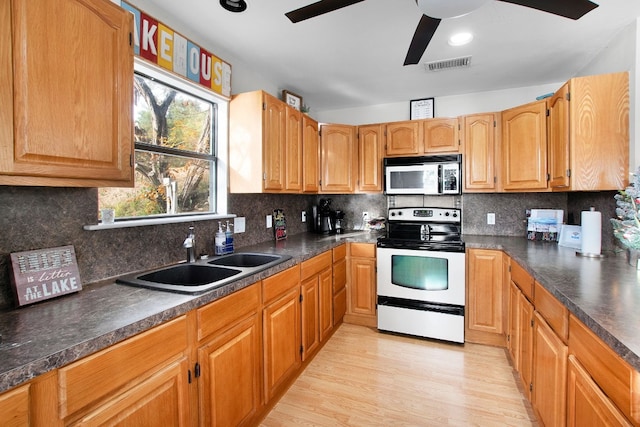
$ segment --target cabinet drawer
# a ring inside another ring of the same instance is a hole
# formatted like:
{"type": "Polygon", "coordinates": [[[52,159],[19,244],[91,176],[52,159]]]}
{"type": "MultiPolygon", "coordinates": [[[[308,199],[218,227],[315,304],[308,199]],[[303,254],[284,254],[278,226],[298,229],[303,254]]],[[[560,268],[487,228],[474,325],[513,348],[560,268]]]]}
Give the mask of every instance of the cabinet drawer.
{"type": "Polygon", "coordinates": [[[260,287],[258,283],[257,283],[226,296],[219,300],[213,302],[197,310],[198,332],[198,340],[202,340],[211,334],[242,319],[247,315],[258,310],[260,303],[260,287]]]}
{"type": "Polygon", "coordinates": [[[365,243],[350,243],[350,257],[358,257],[375,258],[376,254],[376,248],[375,244],[365,243]]]}
{"type": "Polygon", "coordinates": [[[516,262],[512,260],[511,265],[511,279],[518,287],[529,300],[532,301],[534,300],[534,281],[533,277],[516,262]]]}
{"type": "Polygon", "coordinates": [[[4,393],[0,395],[0,425],[28,426],[30,419],[30,410],[29,406],[30,400],[30,384],[27,384],[4,393]]]}
{"type": "Polygon", "coordinates": [[[346,259],[343,259],[333,264],[333,292],[334,294],[345,288],[346,284],[347,272],[347,266],[346,259]]]}
{"type": "Polygon", "coordinates": [[[299,265],[295,266],[262,280],[262,285],[263,303],[268,303],[289,290],[299,285],[300,281],[300,269],[299,265]]]}
{"type": "Polygon", "coordinates": [[[136,380],[147,372],[152,370],[162,363],[186,351],[188,346],[187,316],[183,316],[147,331],[118,344],[59,369],[60,413],[61,417],[65,418],[90,404],[111,394],[129,382],[136,380]]]}
{"type": "Polygon", "coordinates": [[[332,259],[332,255],[331,251],[327,251],[310,259],[301,263],[301,268],[300,277],[302,281],[326,269],[331,267],[332,259]]]}
{"type": "Polygon", "coordinates": [[[640,374],[623,360],[618,355],[579,320],[571,314],[569,320],[569,353],[575,356],[602,390],[626,416],[636,424],[640,424],[640,374]]]}
{"type": "Polygon", "coordinates": [[[334,263],[342,259],[346,258],[347,247],[346,243],[339,246],[332,249],[333,256],[333,261],[334,263]]]}
{"type": "Polygon", "coordinates": [[[565,344],[567,343],[569,331],[569,313],[567,308],[552,295],[552,294],[536,281],[535,286],[534,298],[535,300],[534,305],[536,309],[548,323],[554,331],[565,344]]]}

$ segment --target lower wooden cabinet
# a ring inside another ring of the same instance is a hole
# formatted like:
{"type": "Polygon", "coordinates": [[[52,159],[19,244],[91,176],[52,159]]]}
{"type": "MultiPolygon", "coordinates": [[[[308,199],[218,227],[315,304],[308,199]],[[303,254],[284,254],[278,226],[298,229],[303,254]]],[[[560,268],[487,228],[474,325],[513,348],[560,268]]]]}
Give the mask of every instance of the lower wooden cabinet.
{"type": "Polygon", "coordinates": [[[261,371],[260,356],[260,320],[257,314],[253,314],[230,329],[214,337],[207,343],[201,346],[198,351],[198,360],[201,367],[201,376],[198,381],[200,398],[200,424],[210,426],[234,426],[247,425],[258,412],[261,402],[260,375],[261,371]]]}
{"type": "Polygon", "coordinates": [[[470,342],[505,346],[503,303],[503,252],[495,250],[475,249],[468,249],[467,254],[467,288],[465,341],[470,342]]]}
{"type": "Polygon", "coordinates": [[[363,243],[349,243],[349,273],[347,286],[348,292],[348,302],[347,313],[345,317],[345,322],[369,326],[377,326],[376,307],[376,248],[375,244],[363,243]]]}
{"type": "Polygon", "coordinates": [[[5,426],[30,426],[30,384],[26,384],[0,395],[0,425],[5,426]]]}
{"type": "Polygon", "coordinates": [[[321,342],[324,341],[333,328],[333,300],[332,251],[327,251],[302,263],[300,269],[302,302],[301,306],[302,328],[302,360],[305,360],[319,348],[321,342]]]}
{"type": "Polygon", "coordinates": [[[586,370],[578,361],[574,355],[569,355],[568,360],[567,395],[567,427],[602,426],[630,426],[632,425],[597,385],[586,370]]]}
{"type": "Polygon", "coordinates": [[[296,266],[263,280],[263,297],[264,301],[263,314],[263,336],[264,384],[265,402],[272,398],[286,386],[288,381],[292,379],[301,365],[301,351],[300,278],[300,268],[296,266]]]}
{"type": "Polygon", "coordinates": [[[347,310],[347,292],[346,288],[347,278],[347,261],[346,257],[347,249],[347,244],[342,244],[332,250],[333,256],[333,316],[334,326],[342,322],[344,316],[347,310]]]}
{"type": "Polygon", "coordinates": [[[566,381],[568,348],[556,334],[538,312],[535,313],[533,334],[534,338],[532,393],[532,404],[544,426],[549,427],[565,425],[566,415],[566,381]]]}

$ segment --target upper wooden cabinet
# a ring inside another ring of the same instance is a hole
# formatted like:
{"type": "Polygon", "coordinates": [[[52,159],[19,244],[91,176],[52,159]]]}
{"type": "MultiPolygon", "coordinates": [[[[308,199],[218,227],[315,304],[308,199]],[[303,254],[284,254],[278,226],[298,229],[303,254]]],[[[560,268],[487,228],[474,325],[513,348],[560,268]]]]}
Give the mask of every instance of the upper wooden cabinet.
{"type": "Polygon", "coordinates": [[[358,175],[357,190],[360,192],[381,192],[383,179],[382,176],[382,159],[384,151],[384,127],[380,124],[373,124],[375,125],[358,126],[358,175]]]}
{"type": "Polygon", "coordinates": [[[574,78],[561,87],[549,101],[549,114],[548,119],[550,187],[555,190],[588,191],[615,190],[626,187],[628,180],[629,146],[629,78],[627,72],[574,78]]]}
{"type": "Polygon", "coordinates": [[[547,142],[546,119],[546,100],[530,103],[503,111],[502,116],[502,186],[505,191],[545,190],[547,186],[547,142]]]}
{"type": "Polygon", "coordinates": [[[500,134],[498,129],[500,115],[496,113],[467,115],[461,118],[464,153],[463,159],[464,165],[464,192],[493,192],[499,190],[498,170],[499,161],[498,141],[500,134]]]}
{"type": "Polygon", "coordinates": [[[388,157],[399,156],[408,156],[425,154],[448,153],[456,153],[460,151],[459,128],[457,118],[437,118],[433,119],[415,120],[386,123],[386,145],[385,154],[388,157]]]}
{"type": "Polygon", "coordinates": [[[424,130],[423,133],[423,152],[427,154],[444,153],[458,153],[460,150],[459,123],[457,118],[437,118],[433,119],[427,119],[423,121],[424,130]]]}
{"type": "Polygon", "coordinates": [[[389,157],[396,156],[405,156],[418,155],[422,153],[422,143],[423,127],[421,121],[413,120],[408,121],[394,122],[386,124],[386,135],[385,156],[389,157]]]}
{"type": "Polygon", "coordinates": [[[303,121],[303,128],[302,135],[303,147],[302,151],[303,159],[302,171],[303,181],[303,192],[308,192],[317,193],[319,189],[320,171],[320,149],[318,131],[318,123],[307,115],[302,115],[303,121]]]}
{"type": "Polygon", "coordinates": [[[230,104],[230,137],[229,141],[230,177],[230,192],[235,193],[247,193],[280,192],[285,190],[285,161],[287,134],[287,105],[262,90],[235,95],[230,104]]]}
{"type": "Polygon", "coordinates": [[[133,18],[130,13],[105,0],[44,0],[36,2],[25,0],[3,1],[0,7],[0,150],[0,185],[39,185],[76,187],[133,186],[133,137],[132,114],[133,78],[133,48],[131,44],[133,18]]]}
{"type": "Polygon", "coordinates": [[[302,191],[303,185],[303,120],[301,112],[290,107],[286,107],[286,125],[285,129],[286,133],[285,146],[285,190],[289,192],[294,192],[298,193],[302,191]]]}
{"type": "Polygon", "coordinates": [[[321,124],[320,129],[321,161],[321,182],[320,191],[323,193],[353,193],[356,187],[358,160],[356,142],[356,127],[351,125],[331,124],[321,124]]]}

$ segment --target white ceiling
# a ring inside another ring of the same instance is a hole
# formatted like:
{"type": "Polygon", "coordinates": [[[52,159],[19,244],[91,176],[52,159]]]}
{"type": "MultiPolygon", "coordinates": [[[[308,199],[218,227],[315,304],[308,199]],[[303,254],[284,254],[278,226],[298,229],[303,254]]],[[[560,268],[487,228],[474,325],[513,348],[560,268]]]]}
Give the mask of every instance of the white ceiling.
{"type": "MultiPolygon", "coordinates": [[[[218,0],[154,0],[152,9],[162,11],[161,21],[217,54],[216,46],[232,53],[235,58],[221,57],[233,64],[236,59],[250,68],[278,87],[299,94],[314,111],[321,111],[406,101],[411,99],[442,96],[536,85],[567,80],[587,64],[616,34],[640,15],[640,0],[593,0],[600,6],[576,21],[501,1],[492,1],[466,16],[443,20],[419,64],[402,66],[411,39],[422,14],[413,0],[368,0],[294,25],[283,14],[311,3],[316,0],[246,0],[249,8],[243,13],[231,13],[221,7],[218,0]],[[472,55],[471,67],[437,72],[426,72],[423,63],[472,55]],[[476,38],[465,47],[452,47],[447,44],[448,36],[460,30],[471,31],[476,38]]],[[[154,11],[145,7],[145,0],[130,1],[154,16],[154,11]]]]}

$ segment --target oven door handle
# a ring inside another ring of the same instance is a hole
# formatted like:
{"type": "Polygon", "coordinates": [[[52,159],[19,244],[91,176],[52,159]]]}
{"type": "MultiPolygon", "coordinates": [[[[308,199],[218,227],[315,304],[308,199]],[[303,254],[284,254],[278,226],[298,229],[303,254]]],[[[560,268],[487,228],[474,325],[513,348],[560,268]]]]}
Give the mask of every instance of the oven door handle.
{"type": "Polygon", "coordinates": [[[430,311],[448,314],[464,316],[465,306],[420,301],[384,296],[378,296],[378,305],[383,305],[393,307],[413,309],[424,311],[430,311]]]}

